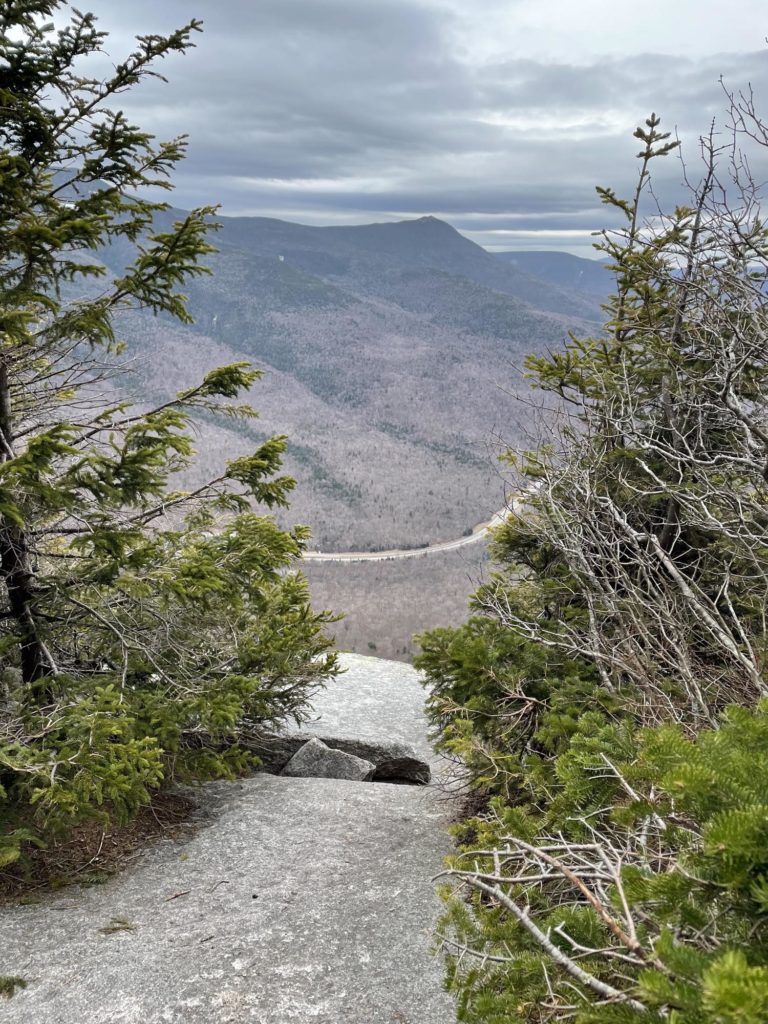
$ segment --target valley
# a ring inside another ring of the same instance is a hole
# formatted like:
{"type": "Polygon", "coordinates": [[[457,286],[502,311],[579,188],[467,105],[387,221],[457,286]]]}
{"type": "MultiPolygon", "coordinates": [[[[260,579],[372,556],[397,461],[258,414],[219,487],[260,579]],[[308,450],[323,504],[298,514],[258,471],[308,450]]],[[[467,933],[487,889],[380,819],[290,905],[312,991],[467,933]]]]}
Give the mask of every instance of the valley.
{"type": "Polygon", "coordinates": [[[333,607],[343,612],[344,618],[330,627],[328,632],[335,637],[339,649],[393,660],[410,661],[418,649],[413,635],[436,627],[457,626],[466,620],[468,601],[490,567],[486,545],[479,543],[458,550],[431,556],[421,554],[413,559],[348,562],[304,562],[303,569],[308,578],[315,607],[333,607]]]}
{"type": "MultiPolygon", "coordinates": [[[[131,372],[122,384],[139,403],[163,401],[219,365],[248,360],[265,374],[247,397],[261,418],[248,421],[200,416],[196,424],[197,461],[179,479],[180,486],[195,486],[216,472],[224,460],[244,454],[270,434],[286,434],[290,440],[285,470],[298,481],[288,510],[278,514],[282,524],[306,523],[312,530],[311,548],[327,563],[331,553],[417,552],[437,544],[428,561],[410,553],[400,566],[380,561],[381,575],[350,564],[306,564],[316,603],[350,613],[341,643],[367,654],[370,643],[383,646],[384,656],[400,657],[411,649],[402,608],[413,606],[409,593],[421,593],[421,611],[413,609],[418,629],[463,615],[483,546],[467,536],[507,502],[509,486],[497,456],[510,445],[526,446],[542,409],[524,377],[525,356],[560,348],[568,332],[595,333],[601,317],[603,266],[560,253],[490,253],[435,218],[340,228],[315,228],[270,218],[223,218],[213,239],[219,251],[207,259],[210,271],[187,285],[194,323],[189,326],[139,313],[124,316],[118,326],[129,344],[131,372]],[[361,624],[356,610],[377,586],[390,594],[379,615],[380,636],[361,624]],[[472,543],[467,566],[457,558],[472,543]]],[[[131,252],[116,245],[103,254],[110,272],[119,274],[131,252]]],[[[184,211],[167,212],[166,227],[184,211]]]]}

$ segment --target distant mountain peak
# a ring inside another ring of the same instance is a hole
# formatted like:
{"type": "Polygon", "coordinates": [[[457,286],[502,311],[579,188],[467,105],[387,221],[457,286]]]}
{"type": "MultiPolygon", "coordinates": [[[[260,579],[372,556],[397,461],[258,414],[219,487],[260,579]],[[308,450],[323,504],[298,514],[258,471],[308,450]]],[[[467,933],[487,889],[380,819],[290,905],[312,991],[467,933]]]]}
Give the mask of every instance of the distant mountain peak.
{"type": "Polygon", "coordinates": [[[448,230],[454,233],[458,233],[454,227],[447,222],[433,215],[426,215],[416,219],[415,221],[409,221],[399,222],[406,224],[413,223],[443,230],[448,230]]]}
{"type": "MultiPolygon", "coordinates": [[[[398,220],[356,225],[310,226],[275,218],[218,216],[222,228],[216,240],[221,249],[234,249],[257,259],[266,259],[286,273],[296,271],[311,276],[315,282],[303,281],[310,292],[323,295],[328,286],[345,289],[352,295],[384,293],[390,299],[398,281],[407,283],[414,272],[463,278],[490,293],[507,296],[539,310],[594,320],[601,316],[597,303],[605,294],[603,274],[594,286],[587,274],[565,274],[562,282],[545,267],[539,276],[534,268],[524,264],[521,254],[491,254],[440,217],[429,214],[398,220]]],[[[579,270],[588,262],[574,258],[579,270]]],[[[167,217],[179,216],[182,211],[169,211],[167,217]]],[[[443,276],[439,287],[450,288],[443,276]]],[[[590,260],[586,270],[597,273],[590,260]]],[[[552,259],[564,254],[544,254],[552,259]]],[[[490,305],[499,301],[488,295],[490,305]]],[[[433,287],[439,291],[437,277],[433,287]]]]}
{"type": "Polygon", "coordinates": [[[411,244],[419,237],[423,240],[432,238],[444,245],[449,236],[453,238],[455,242],[465,247],[481,248],[446,221],[433,215],[424,216],[375,225],[362,225],[349,229],[353,232],[368,228],[375,229],[383,229],[389,233],[411,238],[411,244]]]}

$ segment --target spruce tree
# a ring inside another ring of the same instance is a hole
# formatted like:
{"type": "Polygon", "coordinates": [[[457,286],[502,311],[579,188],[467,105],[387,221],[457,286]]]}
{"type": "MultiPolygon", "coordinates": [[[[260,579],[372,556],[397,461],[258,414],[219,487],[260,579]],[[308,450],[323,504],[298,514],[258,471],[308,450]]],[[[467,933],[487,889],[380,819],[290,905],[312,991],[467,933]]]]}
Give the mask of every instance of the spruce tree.
{"type": "Polygon", "coordinates": [[[768,349],[768,233],[761,216],[761,186],[751,177],[742,143],[768,149],[768,132],[747,95],[730,101],[730,140],[718,148],[716,134],[703,140],[704,168],[687,205],[663,212],[650,186],[653,163],[677,149],[653,114],[634,134],[642,146],[637,189],[628,201],[603,188],[599,195],[625,222],[620,230],[603,234],[598,245],[610,258],[616,286],[602,334],[568,338],[562,351],[528,360],[530,379],[554,404],[548,431],[537,450],[507,455],[528,498],[495,534],[496,571],[473,598],[473,618],[461,628],[422,636],[419,663],[431,683],[428,704],[441,748],[458,756],[488,808],[458,831],[462,848],[445,873],[452,880],[441,935],[460,1020],[477,1024],[506,1021],[626,1022],[653,1019],[685,1024],[759,1024],[768,1010],[768,936],[765,929],[765,831],[768,551],[768,349]]]}
{"type": "Polygon", "coordinates": [[[242,363],[211,370],[202,381],[157,408],[137,410],[124,400],[107,400],[124,343],[114,327],[119,311],[138,308],[188,322],[183,283],[205,270],[215,209],[203,206],[161,231],[152,226],[169,205],[151,196],[171,187],[170,176],[185,150],[184,137],[162,143],[132,123],[119,109],[120,96],[155,75],[163,57],[188,50],[201,26],[196,20],[168,36],[145,35],[107,78],[88,77],[88,60],[106,45],[93,15],[79,12],[60,0],[9,0],[0,11],[0,597],[0,806],[5,812],[0,860],[13,860],[29,839],[105,808],[118,817],[132,814],[164,778],[228,773],[250,762],[237,745],[237,726],[244,718],[266,720],[302,715],[309,692],[335,669],[322,628],[329,616],[311,612],[305,579],[294,571],[308,533],[302,528],[284,531],[258,506],[284,506],[294,481],[278,474],[286,439],[272,436],[250,455],[230,461],[215,479],[191,493],[179,488],[173,476],[194,458],[189,418],[201,413],[238,418],[256,415],[237,398],[260,374],[242,363]],[[121,274],[108,274],[98,254],[109,245],[131,253],[121,274]],[[54,14],[70,20],[57,32],[49,21],[54,14]]]}

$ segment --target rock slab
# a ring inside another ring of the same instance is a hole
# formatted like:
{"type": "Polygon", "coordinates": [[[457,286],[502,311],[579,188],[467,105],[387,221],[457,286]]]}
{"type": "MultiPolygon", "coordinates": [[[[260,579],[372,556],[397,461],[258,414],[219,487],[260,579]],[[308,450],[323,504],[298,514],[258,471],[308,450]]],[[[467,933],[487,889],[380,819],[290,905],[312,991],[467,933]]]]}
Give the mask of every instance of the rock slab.
{"type": "Polygon", "coordinates": [[[328,746],[318,739],[314,737],[302,745],[282,770],[282,776],[302,778],[324,778],[363,782],[372,781],[376,768],[375,764],[356,756],[328,746]]]}
{"type": "MultiPolygon", "coordinates": [[[[257,775],[237,783],[211,783],[201,790],[207,823],[182,846],[168,841],[145,852],[132,869],[98,887],[72,887],[41,896],[38,903],[0,909],[0,973],[25,977],[30,985],[2,1005],[3,1024],[447,1024],[456,1019],[452,1001],[442,989],[442,965],[429,954],[439,904],[430,882],[450,848],[445,822],[452,809],[442,794],[431,787],[360,785],[345,780],[257,775]]],[[[407,665],[345,655],[348,673],[323,695],[331,732],[353,732],[349,702],[357,693],[371,712],[377,709],[387,735],[415,747],[421,757],[428,749],[420,707],[421,693],[416,673],[407,665]]]]}

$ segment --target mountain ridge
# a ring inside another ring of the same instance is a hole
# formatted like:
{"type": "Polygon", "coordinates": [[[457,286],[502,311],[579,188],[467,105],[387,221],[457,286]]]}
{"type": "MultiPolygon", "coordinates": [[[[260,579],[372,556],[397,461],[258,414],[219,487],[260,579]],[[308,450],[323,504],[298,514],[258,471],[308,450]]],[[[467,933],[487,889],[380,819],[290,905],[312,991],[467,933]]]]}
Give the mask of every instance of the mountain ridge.
{"type": "Polygon", "coordinates": [[[494,258],[501,260],[531,275],[564,289],[595,297],[604,302],[614,286],[610,273],[610,261],[606,259],[587,259],[568,253],[552,250],[507,250],[493,253],[494,258]]]}
{"type": "MultiPolygon", "coordinates": [[[[219,251],[206,260],[213,273],[188,282],[189,309],[196,323],[186,327],[136,313],[124,321],[123,337],[134,339],[137,354],[134,393],[144,401],[163,401],[217,364],[245,359],[265,370],[265,377],[248,398],[263,415],[256,427],[201,419],[199,476],[204,476],[224,457],[240,454],[268,433],[286,433],[291,441],[286,468],[300,480],[289,516],[312,527],[315,544],[327,550],[366,550],[415,546],[458,536],[504,503],[503,482],[492,456],[495,447],[524,436],[514,421],[530,411],[514,405],[514,395],[525,388],[518,372],[526,354],[558,347],[569,329],[591,331],[597,305],[576,294],[558,290],[505,264],[436,217],[373,225],[314,227],[271,218],[224,218],[213,240],[219,251]]],[[[112,273],[119,274],[132,255],[125,246],[114,246],[102,254],[112,273]]],[[[184,215],[170,208],[161,219],[167,223],[184,215]]]]}
{"type": "Polygon", "coordinates": [[[370,290],[379,275],[391,272],[390,262],[394,257],[401,267],[424,267],[459,274],[478,284],[509,296],[541,310],[592,319],[597,313],[595,305],[577,291],[571,291],[505,264],[445,221],[429,215],[419,218],[359,225],[310,226],[274,218],[250,217],[220,217],[221,228],[217,236],[217,244],[234,247],[246,252],[277,257],[302,269],[370,290]]]}

